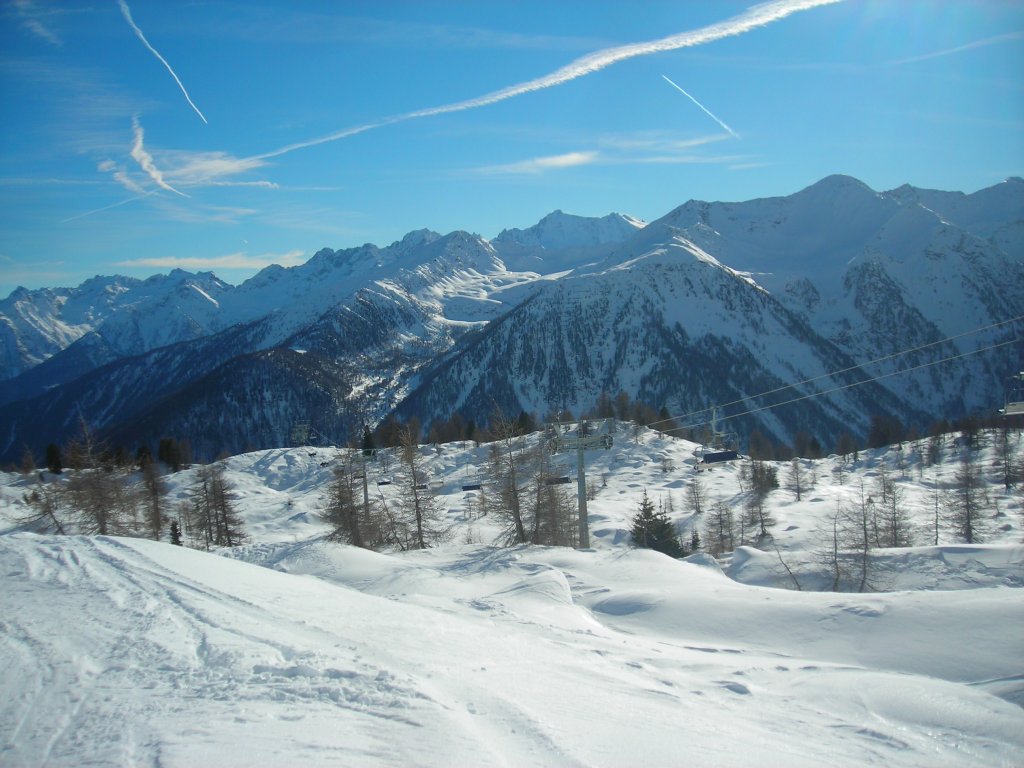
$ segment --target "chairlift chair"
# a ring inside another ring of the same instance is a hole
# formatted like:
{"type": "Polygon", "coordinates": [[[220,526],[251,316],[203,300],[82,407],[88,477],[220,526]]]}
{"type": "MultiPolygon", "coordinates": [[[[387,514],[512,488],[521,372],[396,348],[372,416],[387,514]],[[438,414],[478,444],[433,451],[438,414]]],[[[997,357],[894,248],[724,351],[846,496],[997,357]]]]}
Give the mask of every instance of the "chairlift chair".
{"type": "Polygon", "coordinates": [[[702,464],[711,464],[738,460],[738,452],[734,450],[715,450],[704,453],[702,460],[702,464]]]}
{"type": "Polygon", "coordinates": [[[544,481],[546,485],[550,485],[567,484],[571,483],[571,479],[569,475],[554,475],[545,477],[544,481]]]}
{"type": "Polygon", "coordinates": [[[1004,407],[1001,411],[1002,414],[1008,416],[1020,415],[1024,414],[1024,372],[1020,372],[1014,376],[1010,377],[1007,388],[1004,407]]]}
{"type": "Polygon", "coordinates": [[[698,470],[703,465],[707,465],[737,460],[739,456],[735,446],[736,442],[735,435],[730,431],[719,429],[718,424],[718,414],[719,408],[716,406],[711,409],[711,416],[710,431],[708,435],[708,442],[702,445],[694,451],[698,470]]]}

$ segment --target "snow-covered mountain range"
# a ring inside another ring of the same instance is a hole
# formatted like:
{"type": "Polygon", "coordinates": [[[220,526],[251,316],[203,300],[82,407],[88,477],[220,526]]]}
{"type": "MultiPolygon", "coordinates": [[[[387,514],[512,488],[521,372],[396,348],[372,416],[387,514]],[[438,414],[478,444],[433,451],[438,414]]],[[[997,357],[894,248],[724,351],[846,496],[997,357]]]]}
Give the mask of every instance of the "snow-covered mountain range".
{"type": "Polygon", "coordinates": [[[319,251],[301,267],[269,267],[236,288],[207,273],[174,272],[144,280],[97,277],[74,289],[18,290],[0,304],[0,454],[8,460],[68,437],[82,417],[129,444],[175,433],[204,452],[281,445],[293,422],[313,421],[320,433],[338,439],[394,410],[428,423],[456,412],[483,423],[496,406],[508,412],[588,409],[601,393],[623,392],[679,415],[731,402],[739,433],[757,428],[782,441],[807,430],[828,446],[842,430],[863,435],[872,414],[888,414],[912,425],[998,407],[1005,377],[1020,369],[1019,339],[1024,308],[1024,180],[1016,178],[970,195],[905,187],[879,193],[850,177],[832,176],[790,196],[735,203],[688,202],[649,225],[619,213],[592,219],[554,212],[529,229],[507,229],[491,240],[461,231],[443,235],[421,229],[390,245],[319,251]],[[800,404],[766,411],[756,409],[799,397],[800,404]],[[758,397],[799,381],[801,386],[758,397]]]}

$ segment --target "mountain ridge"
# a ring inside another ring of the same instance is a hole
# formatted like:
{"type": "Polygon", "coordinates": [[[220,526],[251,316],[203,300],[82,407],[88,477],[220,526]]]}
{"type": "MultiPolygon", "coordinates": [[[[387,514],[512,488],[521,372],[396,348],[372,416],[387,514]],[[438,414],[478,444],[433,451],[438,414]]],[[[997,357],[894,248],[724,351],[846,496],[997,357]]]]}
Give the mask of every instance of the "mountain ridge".
{"type": "MultiPolygon", "coordinates": [[[[541,413],[562,407],[586,408],[601,391],[625,391],[686,410],[713,403],[721,370],[742,371],[742,387],[729,383],[730,397],[742,399],[791,381],[810,378],[925,345],[905,360],[921,370],[898,379],[878,367],[863,375],[882,375],[886,382],[868,398],[841,394],[801,415],[744,420],[744,431],[759,428],[787,441],[796,429],[816,426],[830,440],[842,422],[861,432],[873,407],[917,424],[932,414],[955,418],[995,402],[1002,378],[1018,368],[1011,358],[973,358],[952,374],[936,367],[941,359],[969,352],[975,342],[944,340],[974,329],[998,325],[975,338],[977,343],[1004,344],[1015,332],[1001,323],[1024,315],[1024,183],[1017,179],[964,196],[905,187],[878,193],[854,178],[837,174],[790,195],[735,203],[687,202],[648,224],[616,213],[594,220],[554,211],[528,230],[505,230],[492,241],[460,230],[444,235],[423,228],[383,248],[370,244],[342,250],[321,249],[302,266],[267,268],[235,288],[206,273],[197,278],[180,271],[153,282],[145,305],[130,301],[144,281],[89,280],[99,306],[163,307],[177,318],[166,335],[183,335],[172,355],[139,352],[161,382],[159,388],[128,395],[128,382],[140,387],[134,356],[118,357],[146,335],[127,309],[108,329],[83,330],[74,344],[17,378],[0,383],[2,454],[9,458],[42,440],[63,439],[77,417],[55,414],[72,399],[97,405],[110,398],[98,427],[114,429],[129,416],[145,424],[145,400],[185,391],[233,357],[290,347],[321,358],[341,377],[329,432],[343,440],[360,423],[376,423],[393,409],[428,423],[462,409],[480,424],[495,404],[541,413]],[[53,433],[36,436],[24,411],[28,401],[53,433]],[[75,387],[73,379],[95,362],[105,372],[75,387]],[[572,291],[592,292],[616,326],[572,291]],[[173,359],[212,352],[209,364],[185,366],[173,359]],[[594,382],[571,385],[570,359],[594,382]],[[448,378],[461,370],[459,392],[448,378]],[[514,352],[522,366],[502,364],[514,352]],[[170,290],[157,297],[152,287],[165,284],[170,290]],[[527,342],[545,350],[542,356],[529,351],[527,342]],[[507,337],[514,326],[522,339],[507,337]]],[[[282,377],[267,390],[287,399],[288,366],[310,371],[286,355],[275,362],[282,377]]],[[[41,306],[66,306],[68,296],[39,292],[41,306]]],[[[268,444],[288,431],[279,423],[265,433],[268,444]]]]}

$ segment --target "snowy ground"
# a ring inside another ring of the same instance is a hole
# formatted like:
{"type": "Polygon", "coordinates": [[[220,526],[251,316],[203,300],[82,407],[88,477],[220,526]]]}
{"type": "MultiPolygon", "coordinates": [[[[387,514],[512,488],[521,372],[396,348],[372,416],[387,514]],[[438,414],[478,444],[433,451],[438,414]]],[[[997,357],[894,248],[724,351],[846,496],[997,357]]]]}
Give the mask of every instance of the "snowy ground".
{"type": "MultiPolygon", "coordinates": [[[[889,591],[866,594],[795,591],[774,553],[742,548],[721,564],[702,554],[683,561],[628,547],[626,531],[644,488],[655,501],[671,495],[682,530],[695,523],[684,504],[692,444],[646,433],[639,443],[622,433],[610,451],[588,454],[588,476],[600,489],[590,504],[593,550],[490,547],[499,527],[491,518],[467,519],[463,483],[475,477],[486,450],[470,445],[422,449],[456,532],[450,544],[426,552],[381,554],[325,543],[320,519],[335,450],[319,448],[264,451],[228,459],[228,471],[252,541],[240,549],[211,554],[135,539],[37,536],[12,529],[0,537],[0,672],[0,766],[141,765],[161,766],[434,765],[457,766],[889,766],[1020,765],[1024,747],[1024,557],[1020,495],[1000,495],[991,452],[983,455],[994,503],[987,544],[966,546],[944,533],[938,545],[880,552],[873,565],[889,591]]],[[[821,531],[839,500],[887,466],[900,477],[923,544],[929,542],[930,483],[952,479],[957,460],[950,445],[939,472],[917,470],[910,450],[866,453],[839,485],[833,458],[814,462],[817,484],[799,501],[785,488],[770,495],[780,553],[799,579],[814,585],[821,531]]],[[[738,499],[737,467],[700,474],[711,499],[738,499]]],[[[15,517],[27,479],[7,474],[0,477],[0,517],[15,517]]],[[[186,493],[190,471],[169,478],[172,498],[186,493]]]]}

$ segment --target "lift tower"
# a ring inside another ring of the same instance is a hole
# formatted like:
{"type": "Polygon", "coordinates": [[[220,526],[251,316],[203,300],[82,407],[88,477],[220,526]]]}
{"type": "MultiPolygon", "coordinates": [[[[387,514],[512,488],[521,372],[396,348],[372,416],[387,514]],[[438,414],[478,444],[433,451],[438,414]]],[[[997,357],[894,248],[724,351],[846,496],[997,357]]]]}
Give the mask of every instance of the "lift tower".
{"type": "Polygon", "coordinates": [[[577,459],[578,513],[579,524],[578,541],[578,548],[586,549],[590,548],[584,458],[585,450],[598,448],[611,449],[613,442],[612,434],[615,429],[615,419],[602,419],[590,421],[586,420],[578,422],[557,422],[546,425],[547,447],[551,453],[559,453],[576,450],[577,459]]]}

